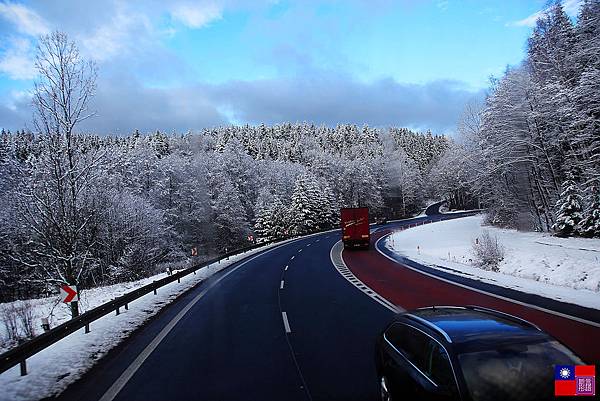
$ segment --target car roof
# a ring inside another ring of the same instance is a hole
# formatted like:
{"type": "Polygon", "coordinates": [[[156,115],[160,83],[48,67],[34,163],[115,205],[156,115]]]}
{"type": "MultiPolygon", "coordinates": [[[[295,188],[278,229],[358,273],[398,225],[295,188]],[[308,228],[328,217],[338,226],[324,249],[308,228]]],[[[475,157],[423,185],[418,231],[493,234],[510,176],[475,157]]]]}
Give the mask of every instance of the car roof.
{"type": "Polygon", "coordinates": [[[404,314],[402,316],[419,323],[438,333],[450,343],[458,346],[464,351],[469,351],[477,349],[485,349],[506,343],[538,341],[548,339],[549,336],[532,323],[512,315],[491,309],[476,306],[462,307],[453,307],[443,306],[441,307],[431,307],[418,309],[404,314]]]}

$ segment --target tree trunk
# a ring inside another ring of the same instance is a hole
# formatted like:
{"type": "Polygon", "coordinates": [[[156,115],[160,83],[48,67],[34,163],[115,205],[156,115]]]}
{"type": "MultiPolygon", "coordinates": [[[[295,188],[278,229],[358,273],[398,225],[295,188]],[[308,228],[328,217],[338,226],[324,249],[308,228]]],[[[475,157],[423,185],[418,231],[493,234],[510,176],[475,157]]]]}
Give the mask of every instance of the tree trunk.
{"type": "Polygon", "coordinates": [[[78,302],[76,301],[72,302],[71,301],[70,306],[71,310],[72,318],[75,318],[79,316],[79,313],[78,302]]]}

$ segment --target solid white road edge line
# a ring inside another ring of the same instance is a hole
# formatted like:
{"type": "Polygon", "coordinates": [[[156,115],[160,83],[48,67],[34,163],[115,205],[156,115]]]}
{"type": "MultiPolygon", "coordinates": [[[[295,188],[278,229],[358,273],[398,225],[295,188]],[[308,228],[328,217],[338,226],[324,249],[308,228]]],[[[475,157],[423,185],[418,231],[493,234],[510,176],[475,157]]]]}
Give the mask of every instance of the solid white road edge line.
{"type": "Polygon", "coordinates": [[[282,312],[282,316],[285,330],[287,334],[291,333],[291,329],[289,324],[287,314],[286,312],[282,312]]]}
{"type": "MultiPolygon", "coordinates": [[[[447,283],[470,290],[513,303],[541,311],[547,313],[596,327],[600,327],[600,323],[595,322],[574,316],[555,311],[542,307],[513,299],[479,289],[460,283],[440,277],[430,273],[425,272],[402,263],[402,266],[424,275],[428,276],[447,283]]],[[[385,257],[398,264],[400,264],[397,260],[387,255],[379,249],[378,245],[381,240],[392,234],[392,232],[383,236],[375,242],[375,246],[376,250],[385,257]]]]}
{"type": "Polygon", "coordinates": [[[345,263],[342,256],[343,248],[342,240],[340,240],[334,244],[330,252],[330,258],[333,265],[340,275],[356,288],[376,302],[380,304],[395,313],[400,313],[406,310],[401,307],[393,304],[386,299],[371,288],[366,285],[352,273],[345,263]]]}
{"type": "MultiPolygon", "coordinates": [[[[211,289],[221,282],[225,278],[239,269],[249,262],[271,251],[279,248],[288,244],[288,241],[279,245],[259,253],[242,262],[231,270],[221,276],[208,287],[203,290],[186,305],[159,333],[144,349],[111,386],[98,401],[112,401],[118,394],[150,355],[158,346],[161,342],[194,305],[211,289]]],[[[286,330],[290,329],[287,323],[287,316],[285,316],[284,321],[287,325],[286,330]]]]}

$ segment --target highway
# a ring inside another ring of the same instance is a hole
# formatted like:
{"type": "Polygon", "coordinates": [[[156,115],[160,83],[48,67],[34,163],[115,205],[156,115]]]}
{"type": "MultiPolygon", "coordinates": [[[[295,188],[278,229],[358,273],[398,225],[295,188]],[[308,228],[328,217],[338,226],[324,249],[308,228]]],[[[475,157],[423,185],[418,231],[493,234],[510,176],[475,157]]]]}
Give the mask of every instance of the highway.
{"type": "MultiPolygon", "coordinates": [[[[600,328],[541,311],[524,305],[529,301],[577,315],[581,320],[600,319],[597,312],[566,305],[547,304],[544,299],[526,299],[517,304],[481,292],[498,290],[490,287],[476,291],[464,287],[477,284],[464,282],[459,286],[419,272],[419,266],[408,266],[409,261],[394,259],[374,243],[391,230],[419,222],[459,217],[435,215],[381,226],[374,235],[372,250],[341,253],[338,231],[314,235],[286,243],[240,262],[217,274],[180,298],[105,357],[85,376],[66,390],[58,400],[145,400],[379,400],[374,367],[374,340],[397,310],[435,304],[480,304],[504,309],[531,319],[550,331],[554,331],[574,349],[596,359],[598,345],[586,345],[585,336],[600,338],[600,328]]],[[[519,294],[501,293],[519,299],[519,294]]]]}

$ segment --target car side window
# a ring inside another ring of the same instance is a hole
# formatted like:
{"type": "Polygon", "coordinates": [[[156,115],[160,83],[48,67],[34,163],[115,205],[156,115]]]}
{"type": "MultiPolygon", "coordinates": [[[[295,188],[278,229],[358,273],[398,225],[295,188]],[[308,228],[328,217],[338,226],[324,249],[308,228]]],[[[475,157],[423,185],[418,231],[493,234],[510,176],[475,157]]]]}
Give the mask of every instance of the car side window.
{"type": "Polygon", "coordinates": [[[387,340],[424,374],[436,384],[442,386],[447,387],[452,391],[456,391],[456,386],[449,357],[445,349],[434,340],[419,330],[411,326],[400,323],[394,323],[385,333],[387,340]]]}
{"type": "Polygon", "coordinates": [[[440,346],[437,342],[431,341],[429,360],[429,365],[426,372],[433,381],[438,385],[450,388],[454,391],[456,387],[454,377],[451,366],[451,363],[448,355],[444,348],[440,346]]]}
{"type": "Polygon", "coordinates": [[[400,323],[394,323],[386,332],[386,337],[390,343],[408,359],[412,363],[425,374],[427,365],[429,339],[424,333],[410,326],[400,323]]]}

